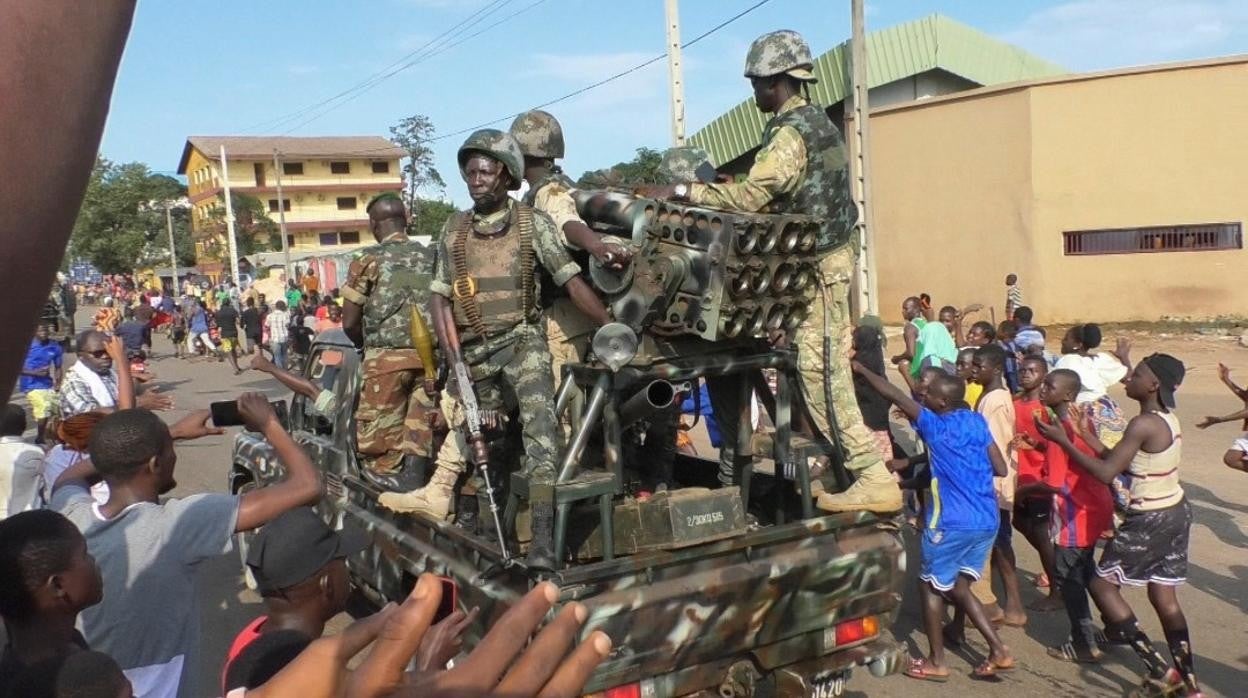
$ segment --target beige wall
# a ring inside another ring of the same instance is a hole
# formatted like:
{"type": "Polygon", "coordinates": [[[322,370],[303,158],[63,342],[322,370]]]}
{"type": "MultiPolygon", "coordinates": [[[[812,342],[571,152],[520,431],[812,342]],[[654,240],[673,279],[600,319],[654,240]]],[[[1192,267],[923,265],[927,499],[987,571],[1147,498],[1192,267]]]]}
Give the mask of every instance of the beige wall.
{"type": "Polygon", "coordinates": [[[1246,221],[1248,217],[1248,137],[1243,136],[1248,116],[1248,62],[1225,62],[1091,78],[1042,82],[1025,87],[986,91],[872,113],[872,186],[881,308],[886,319],[899,320],[899,303],[905,296],[928,290],[938,305],[978,302],[995,306],[999,321],[1004,302],[1003,275],[1015,271],[1039,322],[1151,320],[1170,315],[1207,317],[1248,314],[1248,289],[1235,274],[1248,263],[1245,250],[1064,256],[1062,231],[1246,221]]]}

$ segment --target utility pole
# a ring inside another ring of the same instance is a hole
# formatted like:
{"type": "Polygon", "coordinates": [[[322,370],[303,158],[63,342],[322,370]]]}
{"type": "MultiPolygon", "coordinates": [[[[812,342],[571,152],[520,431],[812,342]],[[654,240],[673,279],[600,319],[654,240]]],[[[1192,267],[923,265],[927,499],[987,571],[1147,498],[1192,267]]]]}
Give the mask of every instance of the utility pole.
{"type": "Polygon", "coordinates": [[[666,34],[671,99],[672,145],[677,147],[685,145],[685,108],[683,74],[681,60],[681,45],[678,0],[665,0],[666,34]]]}
{"type": "Polygon", "coordinates": [[[166,223],[170,249],[171,273],[172,286],[171,295],[176,297],[179,289],[177,272],[178,268],[174,235],[171,214],[171,210],[169,202],[165,202],[166,223]]]}
{"type": "Polygon", "coordinates": [[[282,167],[278,151],[274,148],[274,164],[276,183],[281,241],[281,247],[283,254],[285,280],[291,280],[291,264],[284,211],[285,209],[281,183],[282,167]]]}
{"type": "Polygon", "coordinates": [[[228,166],[225,148],[223,144],[220,148],[221,174],[224,192],[226,212],[226,220],[231,269],[231,280],[238,288],[239,280],[239,264],[235,233],[235,217],[233,211],[228,171],[228,166]]]}
{"type": "Polygon", "coordinates": [[[858,263],[858,314],[879,314],[877,265],[875,259],[873,218],[870,193],[869,104],[868,62],[865,40],[864,0],[851,0],[852,27],[851,42],[851,73],[854,134],[852,134],[855,154],[850,163],[855,203],[859,209],[858,232],[861,245],[858,263]]]}

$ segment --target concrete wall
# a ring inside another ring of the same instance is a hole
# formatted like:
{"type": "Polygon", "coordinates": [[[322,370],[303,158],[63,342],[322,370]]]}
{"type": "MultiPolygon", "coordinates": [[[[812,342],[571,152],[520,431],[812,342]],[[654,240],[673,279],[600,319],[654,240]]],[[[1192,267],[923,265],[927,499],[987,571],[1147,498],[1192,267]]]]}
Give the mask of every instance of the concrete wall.
{"type": "Polygon", "coordinates": [[[977,302],[995,306],[999,321],[1004,305],[1004,275],[1018,272],[1025,295],[1040,322],[1152,320],[1175,315],[1201,318],[1248,314],[1248,291],[1235,274],[1248,262],[1246,251],[1179,251],[1079,256],[1064,256],[1063,231],[1218,223],[1244,223],[1248,218],[1248,139],[1242,135],[1248,108],[1248,61],[1229,60],[1045,81],[1014,88],[992,89],[886,109],[872,115],[872,186],[881,310],[886,318],[897,321],[902,298],[926,290],[938,305],[977,302]]]}

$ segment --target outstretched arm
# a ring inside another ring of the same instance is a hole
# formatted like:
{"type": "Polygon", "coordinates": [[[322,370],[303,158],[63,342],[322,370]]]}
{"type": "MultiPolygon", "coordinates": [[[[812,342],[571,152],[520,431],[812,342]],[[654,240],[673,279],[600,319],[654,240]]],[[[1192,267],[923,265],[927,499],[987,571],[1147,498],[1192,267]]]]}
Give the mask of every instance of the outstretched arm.
{"type": "Polygon", "coordinates": [[[1210,426],[1230,422],[1238,421],[1248,419],[1248,407],[1222,417],[1212,416],[1207,416],[1197,424],[1197,428],[1204,429],[1210,426]]]}
{"type": "Polygon", "coordinates": [[[890,383],[886,378],[871,371],[859,363],[855,361],[850,363],[854,372],[862,377],[880,394],[903,411],[911,421],[917,420],[921,409],[919,404],[903,391],[890,383]]]}
{"type": "Polygon", "coordinates": [[[1110,450],[1102,453],[1100,457],[1091,456],[1077,449],[1063,428],[1059,425],[1046,424],[1037,417],[1035,421],[1037,428],[1044,437],[1067,452],[1073,460],[1099,480],[1107,484],[1111,483],[1115,477],[1127,470],[1134,456],[1142,447],[1146,439],[1160,426],[1153,424],[1153,420],[1134,419],[1129,423],[1121,441],[1110,450]]]}
{"type": "Polygon", "coordinates": [[[285,387],[311,400],[315,400],[319,397],[321,390],[316,384],[309,380],[277,366],[261,354],[256,354],[252,357],[249,368],[268,373],[285,387]]]}

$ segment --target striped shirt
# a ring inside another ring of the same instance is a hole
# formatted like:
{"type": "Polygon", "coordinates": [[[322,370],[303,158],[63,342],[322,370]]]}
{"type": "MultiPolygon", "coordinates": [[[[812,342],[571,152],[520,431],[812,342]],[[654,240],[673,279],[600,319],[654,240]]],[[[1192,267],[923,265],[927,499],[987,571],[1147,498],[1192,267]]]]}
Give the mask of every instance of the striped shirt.
{"type": "Polygon", "coordinates": [[[269,342],[284,343],[288,340],[288,326],[290,321],[290,317],[288,311],[278,310],[273,310],[265,317],[265,324],[269,333],[269,342]]]}

